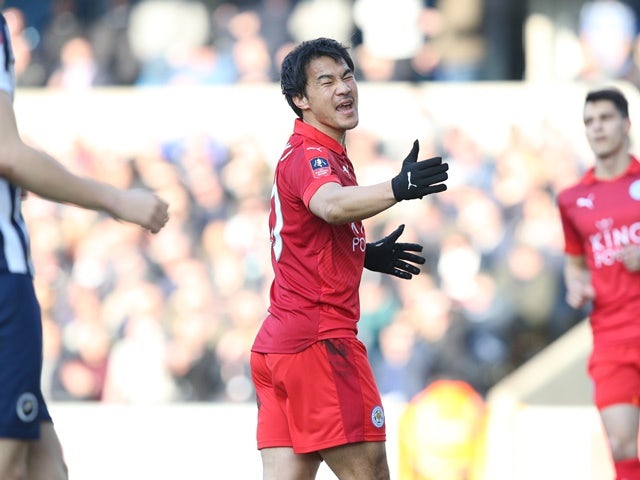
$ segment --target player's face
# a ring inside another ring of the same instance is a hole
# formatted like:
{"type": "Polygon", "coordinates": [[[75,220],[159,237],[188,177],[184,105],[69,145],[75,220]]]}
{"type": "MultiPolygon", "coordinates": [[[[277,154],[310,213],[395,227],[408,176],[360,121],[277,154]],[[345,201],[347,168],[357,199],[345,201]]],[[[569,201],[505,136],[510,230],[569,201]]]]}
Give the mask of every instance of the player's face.
{"type": "Polygon", "coordinates": [[[330,57],[323,56],[312,60],[307,67],[307,75],[306,96],[301,96],[294,99],[297,105],[303,112],[303,120],[342,144],[346,130],[354,128],[358,123],[358,91],[353,71],[349,68],[344,60],[336,61],[330,57]]]}
{"type": "Polygon", "coordinates": [[[628,136],[630,125],[629,119],[623,117],[612,102],[608,100],[601,100],[586,103],[584,109],[584,122],[587,139],[594,153],[598,159],[604,159],[612,157],[628,149],[628,136]]]}

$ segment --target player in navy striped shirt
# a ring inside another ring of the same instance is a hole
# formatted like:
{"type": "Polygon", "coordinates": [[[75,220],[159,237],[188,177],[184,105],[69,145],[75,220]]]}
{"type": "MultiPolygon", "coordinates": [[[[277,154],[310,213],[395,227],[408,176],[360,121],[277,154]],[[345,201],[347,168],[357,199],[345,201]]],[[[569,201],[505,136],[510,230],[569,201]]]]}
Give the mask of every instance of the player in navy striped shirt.
{"type": "Polygon", "coordinates": [[[40,388],[42,361],[42,331],[40,307],[34,293],[33,280],[33,268],[30,257],[28,232],[21,211],[22,193],[28,191],[53,201],[106,212],[115,218],[139,225],[152,233],[157,233],[168,220],[168,204],[153,193],[145,190],[122,190],[101,182],[73,175],[48,154],[36,150],[23,143],[18,132],[13,106],[15,84],[12,53],[8,29],[4,17],[0,15],[0,306],[0,480],[61,480],[69,478],[61,447],[40,388]]]}

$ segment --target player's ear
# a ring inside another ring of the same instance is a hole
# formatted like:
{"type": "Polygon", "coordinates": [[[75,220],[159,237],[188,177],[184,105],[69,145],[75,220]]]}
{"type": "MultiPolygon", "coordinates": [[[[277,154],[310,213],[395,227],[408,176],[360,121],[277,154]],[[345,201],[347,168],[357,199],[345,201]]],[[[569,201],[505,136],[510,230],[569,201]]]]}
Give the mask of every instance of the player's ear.
{"type": "Polygon", "coordinates": [[[301,94],[291,98],[296,106],[297,107],[301,110],[305,110],[309,108],[308,102],[307,98],[303,95],[301,94]]]}

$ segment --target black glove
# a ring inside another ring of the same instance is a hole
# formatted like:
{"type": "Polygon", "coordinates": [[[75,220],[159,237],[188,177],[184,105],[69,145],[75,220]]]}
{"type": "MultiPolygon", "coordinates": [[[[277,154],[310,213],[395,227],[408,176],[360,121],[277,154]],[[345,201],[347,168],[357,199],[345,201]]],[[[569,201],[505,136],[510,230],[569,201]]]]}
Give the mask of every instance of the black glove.
{"type": "Polygon", "coordinates": [[[444,182],[448,177],[447,171],[448,167],[448,163],[442,163],[442,157],[435,157],[425,160],[417,161],[419,146],[418,140],[415,140],[412,150],[403,162],[401,172],[391,180],[394,197],[397,201],[421,198],[426,195],[446,190],[448,186],[439,182],[444,182]]]}
{"type": "Polygon", "coordinates": [[[396,243],[396,241],[402,233],[404,229],[404,223],[393,232],[386,237],[373,243],[367,243],[366,247],[364,265],[368,270],[389,274],[404,279],[411,279],[412,275],[416,275],[420,273],[420,269],[413,265],[407,262],[415,263],[421,265],[425,263],[425,258],[408,252],[421,252],[423,249],[422,245],[410,243],[396,243]]]}

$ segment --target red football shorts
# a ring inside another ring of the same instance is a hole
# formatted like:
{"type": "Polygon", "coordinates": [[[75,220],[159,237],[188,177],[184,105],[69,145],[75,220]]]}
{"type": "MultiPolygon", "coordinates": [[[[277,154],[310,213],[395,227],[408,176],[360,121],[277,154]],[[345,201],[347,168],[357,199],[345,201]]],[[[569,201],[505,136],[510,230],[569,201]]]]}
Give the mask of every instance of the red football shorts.
{"type": "Polygon", "coordinates": [[[640,345],[623,345],[625,346],[598,347],[591,354],[588,365],[588,371],[593,381],[594,389],[594,403],[600,409],[616,404],[632,404],[640,407],[640,345]]]}
{"type": "Polygon", "coordinates": [[[386,441],[384,414],[380,397],[367,356],[365,346],[357,338],[340,338],[320,341],[301,352],[293,354],[265,354],[253,352],[251,358],[251,372],[256,391],[258,408],[257,443],[259,449],[273,447],[292,447],[296,453],[307,453],[345,444],[366,441],[386,441]]]}

